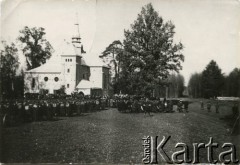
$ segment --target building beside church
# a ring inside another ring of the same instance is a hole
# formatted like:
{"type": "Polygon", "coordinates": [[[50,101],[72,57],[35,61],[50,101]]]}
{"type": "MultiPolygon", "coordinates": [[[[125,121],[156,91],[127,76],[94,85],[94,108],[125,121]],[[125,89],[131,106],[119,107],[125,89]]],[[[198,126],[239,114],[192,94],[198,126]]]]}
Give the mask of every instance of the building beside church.
{"type": "Polygon", "coordinates": [[[109,67],[104,64],[98,55],[91,54],[84,51],[79,32],[79,25],[75,23],[76,29],[76,35],[73,36],[71,42],[64,41],[59,50],[56,51],[55,58],[53,57],[47,61],[44,65],[38,67],[31,70],[25,71],[24,84],[25,82],[25,93],[46,93],[53,94],[58,92],[61,88],[65,88],[65,93],[69,95],[74,92],[81,93],[85,95],[90,95],[93,91],[97,91],[102,95],[109,95],[109,81],[110,77],[109,72],[109,67]]]}

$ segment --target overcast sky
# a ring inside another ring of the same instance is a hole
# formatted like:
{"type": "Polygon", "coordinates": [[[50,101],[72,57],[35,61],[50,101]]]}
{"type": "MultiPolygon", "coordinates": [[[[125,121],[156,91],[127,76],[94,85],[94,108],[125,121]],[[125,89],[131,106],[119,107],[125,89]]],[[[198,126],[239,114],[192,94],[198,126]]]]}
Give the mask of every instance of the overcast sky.
{"type": "Polygon", "coordinates": [[[170,20],[175,24],[176,28],[175,42],[181,41],[185,47],[183,53],[185,56],[185,61],[181,72],[184,76],[187,83],[192,73],[202,71],[212,58],[216,61],[224,73],[228,74],[234,67],[240,67],[240,0],[234,0],[154,0],[75,0],[8,0],[1,3],[1,37],[9,42],[15,42],[20,30],[25,26],[34,27],[44,27],[46,30],[46,37],[53,46],[56,51],[64,39],[69,40],[74,33],[74,24],[76,21],[76,13],[78,13],[78,21],[80,25],[80,33],[85,50],[88,52],[96,53],[98,56],[113,40],[123,40],[124,36],[124,29],[129,29],[143,6],[150,2],[152,3],[154,8],[165,21],[170,20]]]}

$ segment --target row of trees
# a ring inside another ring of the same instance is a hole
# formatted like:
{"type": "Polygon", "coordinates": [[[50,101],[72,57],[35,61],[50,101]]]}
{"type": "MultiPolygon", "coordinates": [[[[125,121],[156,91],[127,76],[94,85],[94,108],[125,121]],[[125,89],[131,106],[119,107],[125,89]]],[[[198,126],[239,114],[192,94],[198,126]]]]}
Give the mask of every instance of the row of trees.
{"type": "Polygon", "coordinates": [[[183,46],[181,42],[177,43],[174,42],[175,26],[171,21],[164,22],[164,21],[154,9],[152,4],[148,4],[144,6],[129,30],[124,30],[124,39],[122,43],[118,40],[112,42],[100,56],[111,67],[112,79],[112,85],[115,93],[133,94],[150,96],[153,92],[156,86],[163,86],[168,85],[168,79],[171,72],[177,72],[182,69],[181,63],[184,61],[184,55],[180,52],[183,50],[183,46]]]}
{"type": "Polygon", "coordinates": [[[0,91],[1,95],[4,99],[19,98],[23,97],[24,87],[24,74],[23,70],[20,66],[19,58],[21,54],[24,54],[26,61],[26,71],[37,67],[45,63],[47,59],[49,59],[53,50],[51,44],[44,38],[45,32],[45,28],[35,28],[37,27],[30,28],[26,26],[21,30],[18,38],[17,39],[17,43],[20,42],[20,48],[17,48],[16,43],[12,43],[8,44],[4,41],[2,41],[3,48],[0,53],[0,65],[1,75],[0,80],[1,86],[0,91]]]}
{"type": "Polygon", "coordinates": [[[183,97],[184,95],[184,93],[183,93],[185,89],[184,83],[184,79],[183,75],[179,74],[176,74],[174,73],[172,74],[168,77],[167,82],[169,84],[168,87],[169,87],[168,91],[169,89],[168,93],[169,91],[168,96],[171,97],[177,98],[179,97],[183,97]]]}
{"type": "Polygon", "coordinates": [[[235,68],[229,75],[224,75],[219,67],[216,62],[212,60],[206,67],[204,71],[200,73],[194,73],[190,78],[188,86],[189,94],[191,96],[195,98],[203,97],[206,98],[213,98],[219,96],[227,96],[240,97],[240,70],[239,68],[235,68]]]}

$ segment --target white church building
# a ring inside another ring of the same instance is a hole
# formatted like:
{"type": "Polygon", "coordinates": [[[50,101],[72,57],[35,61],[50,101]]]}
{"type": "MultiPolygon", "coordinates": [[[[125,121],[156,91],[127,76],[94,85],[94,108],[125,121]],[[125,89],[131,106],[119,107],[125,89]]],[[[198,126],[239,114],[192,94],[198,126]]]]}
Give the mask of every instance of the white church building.
{"type": "Polygon", "coordinates": [[[79,24],[75,24],[77,31],[76,35],[72,37],[72,41],[68,42],[64,41],[59,50],[57,50],[55,56],[48,60],[46,63],[39,67],[35,68],[31,70],[25,71],[24,84],[25,82],[25,93],[40,93],[42,92],[52,94],[57,93],[61,87],[65,89],[65,93],[69,95],[74,92],[82,93],[85,95],[90,95],[93,90],[100,92],[103,95],[109,95],[109,81],[110,77],[109,72],[109,67],[104,64],[101,60],[98,55],[91,54],[83,52],[83,47],[81,43],[81,40],[78,28],[79,24]]]}

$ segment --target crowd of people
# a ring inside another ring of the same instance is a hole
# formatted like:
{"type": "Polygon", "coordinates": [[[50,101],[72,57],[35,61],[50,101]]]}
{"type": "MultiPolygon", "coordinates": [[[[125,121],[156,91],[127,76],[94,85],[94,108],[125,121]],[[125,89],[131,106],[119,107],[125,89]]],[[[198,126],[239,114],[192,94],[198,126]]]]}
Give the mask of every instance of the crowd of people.
{"type": "Polygon", "coordinates": [[[107,97],[93,97],[87,96],[79,98],[80,97],[58,98],[51,98],[47,97],[39,99],[37,97],[18,100],[12,100],[2,101],[0,104],[0,114],[4,125],[11,126],[18,125],[25,122],[43,121],[50,120],[58,120],[59,117],[68,117],[80,115],[83,113],[87,113],[96,111],[103,110],[109,107],[117,108],[121,112],[126,112],[139,113],[141,112],[146,114],[152,112],[173,112],[173,106],[177,104],[177,110],[180,112],[188,112],[188,101],[174,100],[167,100],[165,97],[163,100],[159,99],[150,99],[143,97],[121,96],[116,95],[111,98],[107,97]]]}
{"type": "Polygon", "coordinates": [[[49,120],[56,120],[60,117],[65,117],[63,116],[69,117],[79,115],[83,113],[92,112],[96,111],[103,110],[108,106],[107,99],[103,97],[94,98],[88,97],[84,97],[80,99],[78,98],[56,99],[36,99],[28,100],[24,99],[20,100],[10,100],[1,102],[0,107],[1,111],[0,114],[4,125],[11,126],[26,122],[40,121],[49,120]]]}
{"type": "MultiPolygon", "coordinates": [[[[50,97],[40,98],[36,97],[32,98],[27,98],[20,100],[12,100],[2,101],[0,104],[0,116],[3,122],[1,122],[5,125],[11,126],[26,122],[42,121],[47,120],[58,120],[59,117],[65,117],[78,116],[83,113],[87,113],[92,112],[103,110],[110,107],[117,108],[119,112],[124,113],[139,113],[150,114],[152,112],[156,113],[161,112],[165,113],[178,112],[188,112],[188,107],[190,102],[187,100],[176,99],[156,98],[149,98],[138,96],[116,95],[110,98],[108,97],[97,97],[93,96],[77,97],[69,97],[59,98],[50,97]]],[[[200,101],[202,111],[205,106],[209,113],[213,104],[209,101],[205,103],[200,101]]],[[[237,104],[233,108],[233,114],[238,117],[239,114],[237,104]]],[[[217,101],[214,105],[215,105],[216,113],[219,113],[219,105],[217,101]]]]}
{"type": "Polygon", "coordinates": [[[118,97],[114,99],[114,104],[116,104],[119,111],[122,112],[129,112],[138,113],[142,112],[150,114],[150,112],[174,112],[174,110],[173,106],[176,105],[177,107],[177,111],[180,112],[188,112],[188,109],[189,101],[185,100],[185,101],[178,99],[171,99],[167,100],[166,98],[161,99],[159,98],[151,98],[151,99],[144,97],[118,97]]]}

